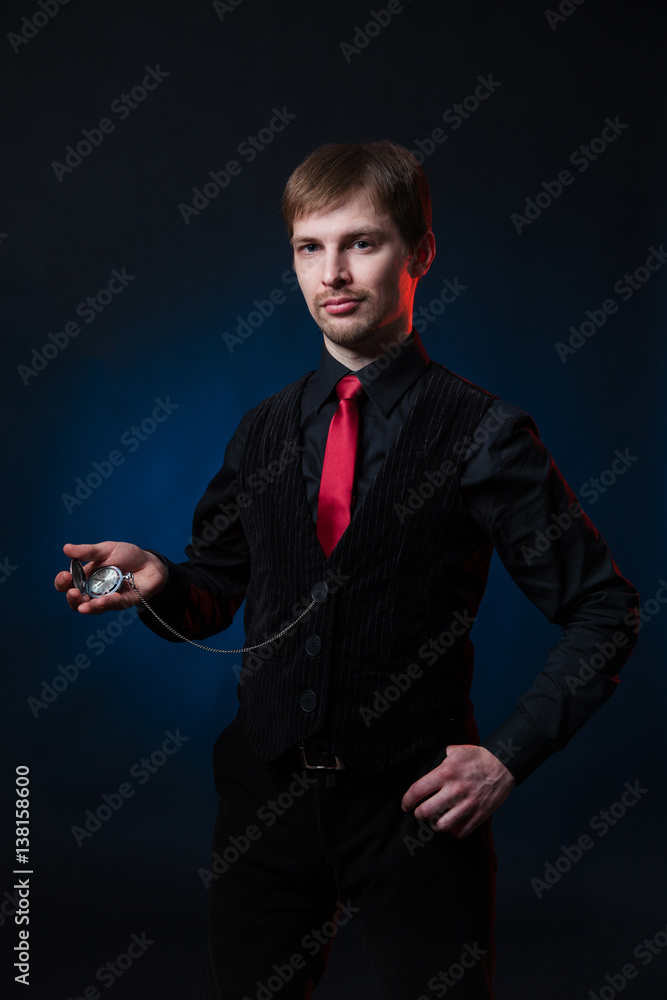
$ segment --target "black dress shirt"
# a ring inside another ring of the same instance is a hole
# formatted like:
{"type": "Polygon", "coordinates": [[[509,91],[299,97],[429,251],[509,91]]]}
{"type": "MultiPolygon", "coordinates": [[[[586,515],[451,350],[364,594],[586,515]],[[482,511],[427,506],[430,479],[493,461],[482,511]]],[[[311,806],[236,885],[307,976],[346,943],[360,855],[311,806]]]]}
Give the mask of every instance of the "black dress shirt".
{"type": "MultiPolygon", "coordinates": [[[[360,415],[359,438],[355,476],[355,496],[358,502],[371,484],[423,385],[423,375],[430,361],[417,335],[404,343],[394,359],[387,357],[386,364],[374,362],[355,372],[365,391],[359,398],[360,415]]],[[[301,427],[305,449],[302,460],[303,471],[307,497],[315,524],[317,519],[317,504],[325,447],[330,423],[338,404],[335,385],[349,370],[332,356],[323,344],[319,367],[302,392],[301,427]]]]}
{"type": "MultiPolygon", "coordinates": [[[[629,657],[636,635],[635,615],[638,602],[636,591],[619,573],[605,542],[583,513],[545,447],[529,414],[510,404],[494,398],[468,446],[459,486],[469,514],[485,538],[491,541],[515,583],[550,622],[562,625],[562,637],[549,652],[546,664],[513,712],[482,744],[508,766],[518,782],[567,741],[616,688],[616,673],[629,657]]],[[[424,383],[430,361],[415,331],[393,354],[354,372],[366,389],[360,401],[360,440],[355,478],[357,503],[371,484],[424,383]]],[[[228,596],[228,608],[218,609],[219,627],[225,627],[243,598],[248,580],[248,548],[238,517],[217,534],[215,566],[196,547],[204,512],[233,510],[236,478],[254,409],[244,415],[226,450],[224,463],[195,512],[188,567],[200,587],[215,579],[216,588],[228,596]]],[[[308,502],[315,522],[322,464],[330,420],[338,404],[334,386],[349,370],[323,347],[320,363],[303,391],[301,417],[303,478],[308,502]]],[[[169,586],[151,602],[166,620],[176,624],[182,617],[182,588],[177,596],[169,586]]],[[[144,623],[167,638],[171,638],[142,611],[144,623]]]]}

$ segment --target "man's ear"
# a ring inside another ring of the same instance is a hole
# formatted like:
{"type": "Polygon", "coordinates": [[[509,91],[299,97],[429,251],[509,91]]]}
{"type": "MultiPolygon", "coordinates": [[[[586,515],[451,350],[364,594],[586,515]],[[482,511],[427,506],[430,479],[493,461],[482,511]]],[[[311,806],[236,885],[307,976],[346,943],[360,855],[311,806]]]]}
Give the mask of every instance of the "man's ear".
{"type": "Polygon", "coordinates": [[[429,230],[422,238],[410,258],[409,270],[410,276],[418,279],[424,276],[430,267],[435,257],[436,250],[434,234],[429,230]]]}

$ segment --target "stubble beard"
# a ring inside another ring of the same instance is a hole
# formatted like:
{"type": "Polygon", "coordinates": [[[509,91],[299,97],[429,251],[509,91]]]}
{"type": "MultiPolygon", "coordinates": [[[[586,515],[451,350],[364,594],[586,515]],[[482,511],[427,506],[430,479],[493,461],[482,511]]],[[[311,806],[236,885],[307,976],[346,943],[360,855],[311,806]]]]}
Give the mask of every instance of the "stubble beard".
{"type": "Polygon", "coordinates": [[[389,302],[379,302],[366,293],[363,297],[363,317],[354,315],[347,317],[330,316],[320,306],[316,307],[316,321],[324,336],[333,343],[342,346],[353,347],[367,342],[373,335],[390,322],[387,316],[389,302]]]}

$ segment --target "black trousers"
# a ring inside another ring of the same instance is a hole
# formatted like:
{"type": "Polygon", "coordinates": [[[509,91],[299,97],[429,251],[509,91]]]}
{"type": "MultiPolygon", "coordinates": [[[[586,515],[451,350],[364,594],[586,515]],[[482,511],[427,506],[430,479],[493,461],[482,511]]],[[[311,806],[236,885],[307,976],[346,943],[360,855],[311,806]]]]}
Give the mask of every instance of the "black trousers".
{"type": "Polygon", "coordinates": [[[452,995],[453,1000],[490,1000],[494,962],[493,925],[496,862],[489,821],[463,840],[435,831],[400,809],[401,798],[412,782],[442,761],[445,748],[423,750],[379,774],[366,776],[350,768],[340,771],[313,771],[302,768],[296,749],[291,749],[269,764],[262,763],[246,739],[239,721],[235,719],[220,735],[213,750],[214,777],[221,800],[213,840],[210,892],[209,978],[206,1000],[304,1000],[323,976],[337,926],[351,919],[357,924],[384,1000],[431,1000],[452,995]]]}

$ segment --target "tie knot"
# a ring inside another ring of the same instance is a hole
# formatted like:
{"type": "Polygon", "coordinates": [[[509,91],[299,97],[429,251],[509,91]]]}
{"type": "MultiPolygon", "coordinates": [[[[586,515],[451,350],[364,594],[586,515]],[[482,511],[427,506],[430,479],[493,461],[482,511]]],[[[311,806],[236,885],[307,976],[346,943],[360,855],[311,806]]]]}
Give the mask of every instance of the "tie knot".
{"type": "Polygon", "coordinates": [[[346,399],[357,399],[363,390],[363,386],[355,375],[349,374],[339,380],[335,388],[339,400],[346,399]]]}

